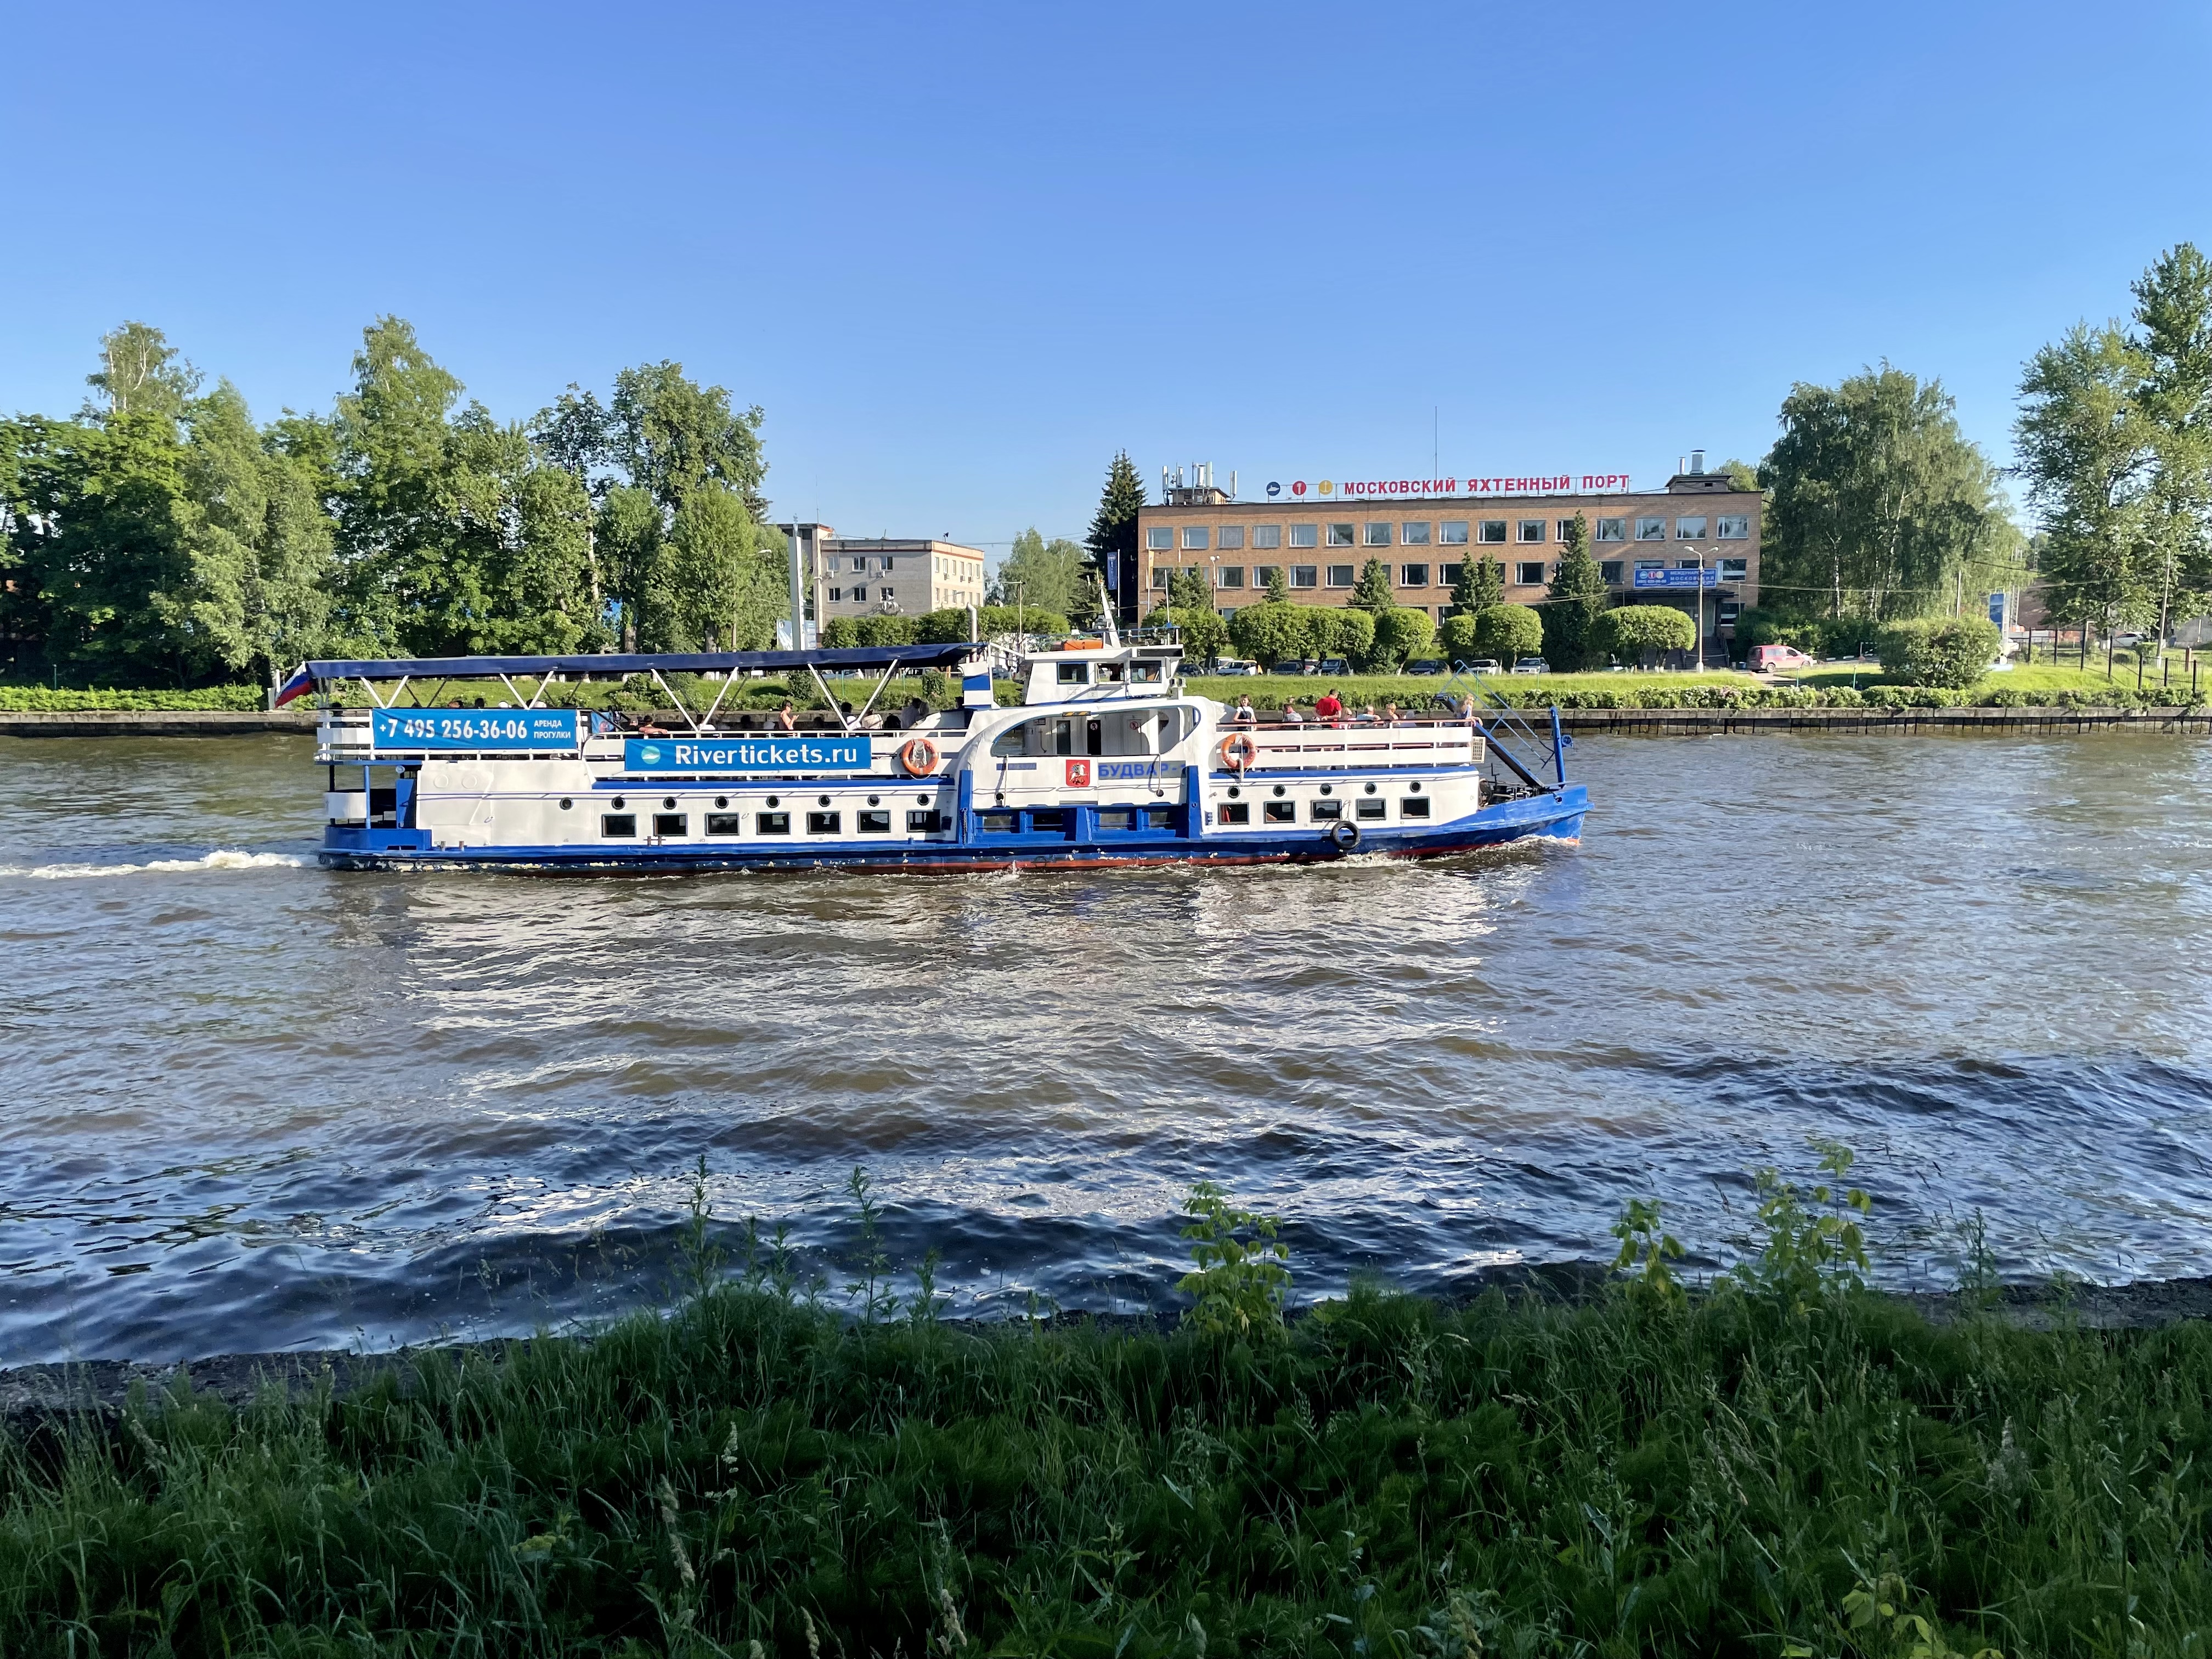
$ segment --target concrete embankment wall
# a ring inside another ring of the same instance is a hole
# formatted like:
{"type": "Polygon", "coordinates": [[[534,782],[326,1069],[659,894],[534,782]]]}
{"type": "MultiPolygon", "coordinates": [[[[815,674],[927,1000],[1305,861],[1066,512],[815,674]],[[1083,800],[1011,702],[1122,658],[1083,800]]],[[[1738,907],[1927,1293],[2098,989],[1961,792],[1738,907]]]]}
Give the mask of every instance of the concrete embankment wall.
{"type": "MultiPolygon", "coordinates": [[[[2205,708],[2128,709],[2036,708],[1960,708],[1920,709],[1578,709],[1561,711],[1561,726],[1571,733],[1626,733],[1702,735],[1797,732],[1914,733],[1940,732],[2026,732],[2099,731],[2212,734],[2212,711],[2205,708]]],[[[234,736],[261,732],[313,734],[318,717],[312,709],[276,712],[115,712],[0,713],[0,737],[234,736]]],[[[1531,724],[1545,723],[1547,710],[1520,711],[1531,724]]]]}

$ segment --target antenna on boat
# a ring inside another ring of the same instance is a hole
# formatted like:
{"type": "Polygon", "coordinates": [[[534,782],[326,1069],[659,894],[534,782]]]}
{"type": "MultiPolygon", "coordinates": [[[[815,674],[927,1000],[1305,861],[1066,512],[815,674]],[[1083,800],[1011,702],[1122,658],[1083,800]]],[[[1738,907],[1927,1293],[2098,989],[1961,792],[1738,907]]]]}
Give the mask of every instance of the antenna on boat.
{"type": "Polygon", "coordinates": [[[1094,582],[1097,588],[1102,608],[1103,632],[1105,642],[1109,647],[1118,647],[1120,643],[1112,606],[1102,578],[1094,575],[1094,582]]]}

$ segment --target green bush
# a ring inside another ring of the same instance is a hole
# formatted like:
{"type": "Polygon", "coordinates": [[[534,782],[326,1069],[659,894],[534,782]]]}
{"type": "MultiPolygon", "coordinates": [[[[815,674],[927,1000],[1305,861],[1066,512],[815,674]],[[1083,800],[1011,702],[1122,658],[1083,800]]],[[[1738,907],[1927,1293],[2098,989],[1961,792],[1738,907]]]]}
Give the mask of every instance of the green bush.
{"type": "Polygon", "coordinates": [[[1230,635],[1237,653],[1266,666],[1277,661],[1299,659],[1316,653],[1316,639],[1312,618],[1317,614],[1316,609],[1284,601],[1267,601],[1238,610],[1229,622],[1230,635]]]}
{"type": "Polygon", "coordinates": [[[1394,672],[1410,660],[1428,656],[1435,638],[1435,626],[1424,608],[1400,606],[1377,615],[1368,666],[1371,672],[1394,672]]]}
{"type": "Polygon", "coordinates": [[[252,685],[227,685],[191,690],[57,690],[43,687],[0,687],[0,712],[126,712],[130,711],[215,712],[250,712],[265,708],[265,693],[252,685]]]}
{"type": "Polygon", "coordinates": [[[1533,606],[1504,604],[1485,607],[1474,614],[1474,656],[1492,658],[1509,666],[1520,659],[1540,654],[1543,641],[1542,615],[1533,606]]]}
{"type": "Polygon", "coordinates": [[[1066,616],[1032,606],[992,605],[982,607],[979,620],[987,638],[1018,632],[1048,639],[1066,638],[1074,631],[1066,616]]]}
{"type": "Polygon", "coordinates": [[[2002,643],[1999,629],[1984,617],[1959,617],[1934,622],[1909,622],[1888,625],[1880,636],[1881,661],[1885,678],[1906,685],[1966,690],[1981,681],[2002,643]]]}
{"type": "Polygon", "coordinates": [[[1686,611],[1668,605],[1634,605],[1616,607],[1601,614],[1592,627],[1594,647],[1625,662],[1638,662],[1671,651],[1689,651],[1696,642],[1695,627],[1686,611]]]}
{"type": "Polygon", "coordinates": [[[1218,613],[1208,606],[1159,607],[1143,618],[1146,628],[1175,627],[1179,629],[1186,660],[1195,663],[1209,660],[1224,654],[1230,641],[1229,628],[1218,613]]]}

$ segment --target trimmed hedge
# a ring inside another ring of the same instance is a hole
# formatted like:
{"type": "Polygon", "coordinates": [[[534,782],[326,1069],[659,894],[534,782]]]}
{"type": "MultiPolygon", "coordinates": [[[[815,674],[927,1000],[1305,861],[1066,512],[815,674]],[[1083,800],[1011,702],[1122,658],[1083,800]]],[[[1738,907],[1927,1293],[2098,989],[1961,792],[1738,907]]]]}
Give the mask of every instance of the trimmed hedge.
{"type": "Polygon", "coordinates": [[[88,712],[258,712],[264,707],[265,693],[254,685],[226,685],[191,690],[82,690],[0,686],[0,711],[51,713],[88,712]]]}

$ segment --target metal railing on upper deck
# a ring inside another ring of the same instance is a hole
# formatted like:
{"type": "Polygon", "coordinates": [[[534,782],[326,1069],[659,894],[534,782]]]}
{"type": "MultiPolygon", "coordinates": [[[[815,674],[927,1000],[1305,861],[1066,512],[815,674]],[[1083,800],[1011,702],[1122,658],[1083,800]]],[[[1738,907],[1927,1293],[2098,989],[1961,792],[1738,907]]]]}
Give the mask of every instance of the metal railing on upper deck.
{"type": "Polygon", "coordinates": [[[1249,770],[1317,769],[1381,766],[1431,766],[1480,763],[1484,756],[1484,735],[1460,721],[1346,720],[1261,725],[1224,721],[1219,728],[1223,737],[1246,736],[1253,744],[1249,770]]]}
{"type": "Polygon", "coordinates": [[[1564,750],[1572,741],[1562,732],[1557,704],[1548,707],[1548,734],[1524,717],[1522,711],[1500,696],[1488,683],[1490,678],[1454,663],[1454,671],[1437,692],[1438,700],[1462,703],[1471,696],[1476,701],[1489,733],[1492,752],[1531,788],[1547,791],[1565,787],[1564,750]],[[1541,771],[1548,759],[1551,782],[1545,782],[1541,771]]]}

